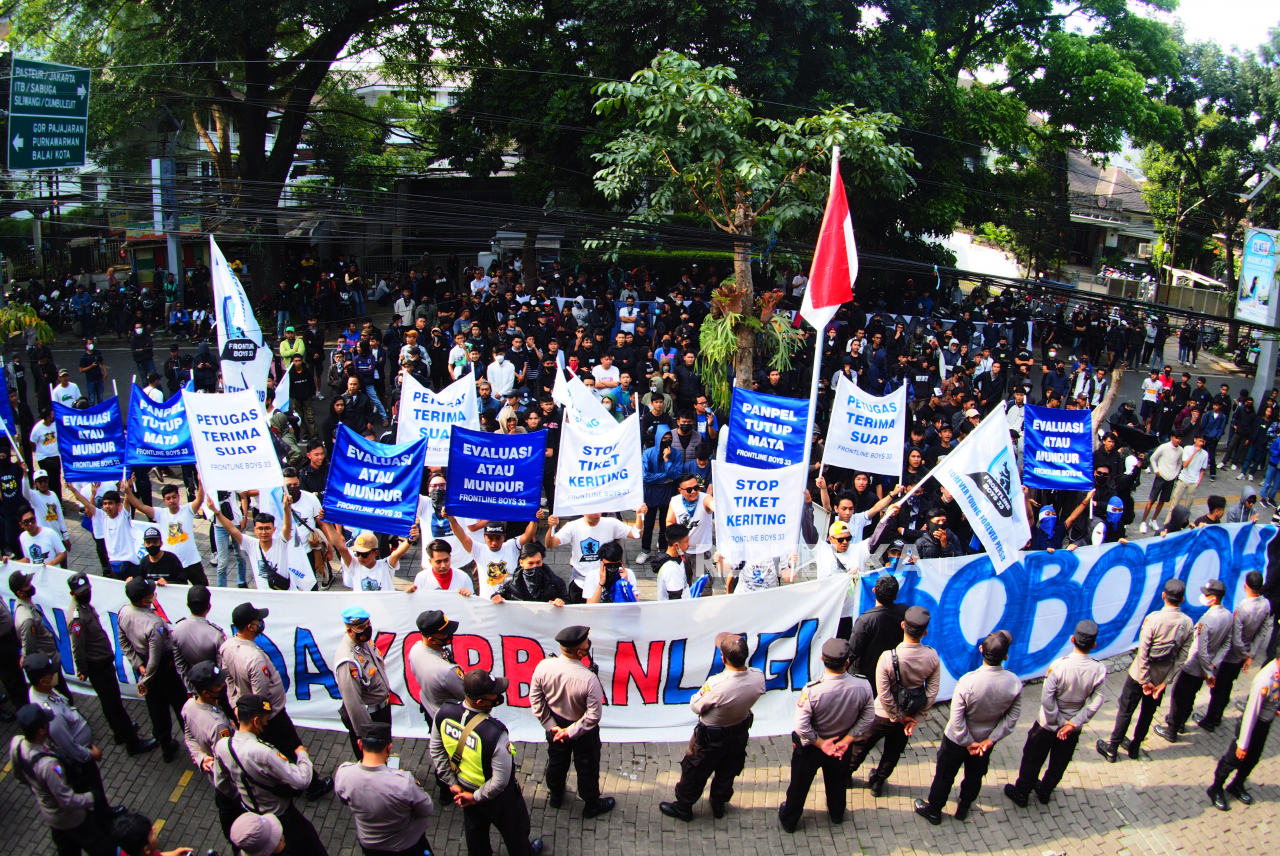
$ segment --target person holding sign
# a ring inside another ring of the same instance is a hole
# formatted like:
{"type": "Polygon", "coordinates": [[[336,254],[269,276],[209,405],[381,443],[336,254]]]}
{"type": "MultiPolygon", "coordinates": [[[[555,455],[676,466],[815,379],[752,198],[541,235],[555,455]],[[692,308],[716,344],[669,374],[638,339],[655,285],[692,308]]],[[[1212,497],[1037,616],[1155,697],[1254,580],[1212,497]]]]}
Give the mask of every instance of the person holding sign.
{"type": "Polygon", "coordinates": [[[275,519],[271,514],[258,513],[254,519],[254,539],[250,539],[225,516],[211,498],[206,498],[206,505],[235,543],[248,551],[255,588],[260,584],[273,590],[288,590],[291,586],[291,574],[289,568],[288,553],[292,536],[292,496],[285,491],[282,502],[284,520],[282,532],[277,532],[275,519]]]}
{"type": "Polygon", "coordinates": [[[418,530],[415,523],[409,539],[400,539],[399,543],[386,559],[379,559],[378,536],[366,530],[357,536],[351,549],[347,548],[346,541],[338,527],[322,520],[320,525],[329,541],[337,551],[342,562],[343,584],[353,591],[372,592],[394,592],[394,572],[398,568],[401,558],[409,549],[411,540],[417,538],[418,530]]]}
{"type": "MultiPolygon", "coordinates": [[[[102,508],[96,508],[92,500],[80,493],[72,483],[67,483],[74,499],[81,504],[85,515],[92,523],[94,537],[104,542],[110,569],[109,576],[122,580],[129,576],[126,566],[135,564],[138,556],[131,519],[123,513],[123,505],[120,493],[115,490],[109,490],[102,495],[102,508]]],[[[91,484],[90,496],[97,496],[100,483],[91,484]]],[[[123,490],[125,485],[122,481],[118,486],[123,490]]]]}
{"type": "MultiPolygon", "coordinates": [[[[571,546],[571,568],[573,577],[568,586],[571,603],[583,603],[588,577],[595,574],[599,566],[600,550],[604,544],[618,542],[626,538],[640,538],[640,533],[637,526],[630,526],[617,518],[605,518],[600,514],[589,513],[557,530],[559,518],[553,515],[548,518],[549,529],[545,541],[546,549],[553,549],[566,543],[571,546]]],[[[643,518],[644,506],[636,512],[636,522],[643,518]]]]}
{"type": "Polygon", "coordinates": [[[208,582],[196,542],[195,515],[204,503],[203,485],[198,482],[195,500],[187,504],[182,504],[179,499],[179,490],[176,485],[166,484],[161,491],[164,505],[155,507],[143,503],[133,494],[131,482],[123,482],[124,497],[128,504],[156,523],[162,538],[162,549],[175,556],[181,566],[187,582],[208,586],[208,582]]]}
{"type": "Polygon", "coordinates": [[[530,521],[523,533],[510,542],[506,539],[506,529],[503,523],[495,521],[485,522],[482,541],[474,541],[467,527],[452,515],[446,515],[453,533],[464,550],[471,555],[476,564],[476,570],[479,581],[479,596],[491,598],[496,589],[504,583],[518,568],[521,555],[521,548],[533,541],[536,534],[537,520],[530,521]]]}
{"type": "Polygon", "coordinates": [[[525,545],[520,551],[518,570],[495,588],[489,598],[494,603],[501,604],[508,600],[518,602],[545,602],[557,607],[564,607],[568,595],[567,586],[561,578],[544,565],[545,548],[535,540],[525,545]]]}

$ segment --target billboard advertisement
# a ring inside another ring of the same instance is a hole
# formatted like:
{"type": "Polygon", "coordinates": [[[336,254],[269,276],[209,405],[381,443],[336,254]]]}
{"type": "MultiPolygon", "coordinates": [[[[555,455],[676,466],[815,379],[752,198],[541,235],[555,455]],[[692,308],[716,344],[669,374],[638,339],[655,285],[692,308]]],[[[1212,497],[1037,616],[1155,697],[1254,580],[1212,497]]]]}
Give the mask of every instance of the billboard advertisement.
{"type": "Polygon", "coordinates": [[[1263,325],[1274,326],[1276,322],[1276,309],[1280,299],[1280,284],[1277,280],[1277,248],[1280,244],[1280,231],[1251,228],[1246,233],[1238,290],[1236,320],[1263,325]]]}

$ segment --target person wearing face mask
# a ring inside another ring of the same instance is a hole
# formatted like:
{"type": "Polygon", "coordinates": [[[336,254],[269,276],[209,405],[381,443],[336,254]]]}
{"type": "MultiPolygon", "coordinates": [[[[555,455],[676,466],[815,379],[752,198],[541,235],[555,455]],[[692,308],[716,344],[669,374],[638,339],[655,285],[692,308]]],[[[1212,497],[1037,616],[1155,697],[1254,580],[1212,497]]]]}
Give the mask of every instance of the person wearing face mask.
{"type": "Polygon", "coordinates": [[[567,586],[560,577],[544,565],[545,548],[534,539],[520,549],[517,570],[493,589],[490,599],[494,604],[509,601],[550,603],[557,607],[563,607],[569,596],[567,586]]]}
{"type": "Polygon", "coordinates": [[[131,355],[137,369],[137,376],[144,379],[156,371],[154,356],[154,342],[151,334],[142,324],[136,324],[130,341],[131,355]]]}
{"type": "MultiPolygon", "coordinates": [[[[161,747],[164,762],[171,762],[181,746],[173,737],[170,711],[182,722],[181,711],[186,699],[185,687],[175,667],[171,631],[167,620],[158,613],[154,606],[155,584],[143,576],[135,576],[126,583],[125,592],[131,604],[121,609],[118,616],[119,641],[122,654],[139,674],[138,691],[145,701],[152,721],[154,738],[161,747]]],[[[157,531],[154,539],[158,554],[159,540],[157,531]]]]}
{"type": "Polygon", "coordinates": [[[93,338],[87,338],[85,342],[84,351],[79,360],[78,368],[86,383],[89,406],[94,407],[103,400],[104,383],[106,378],[107,368],[101,354],[95,353],[95,346],[93,338]]]}
{"type": "Polygon", "coordinates": [[[1106,543],[1128,543],[1123,520],[1125,510],[1123,500],[1118,496],[1112,496],[1108,501],[1105,507],[1104,516],[1091,519],[1084,538],[1073,542],[1073,546],[1100,545],[1106,543]]]}
{"type": "Polygon", "coordinates": [[[486,669],[473,669],[463,680],[465,699],[462,703],[450,701],[442,705],[435,719],[430,747],[430,756],[438,776],[448,783],[455,804],[463,809],[464,835],[470,856],[487,856],[493,851],[489,841],[490,827],[496,827],[510,856],[538,856],[543,850],[542,839],[529,840],[531,826],[528,808],[515,775],[515,748],[509,741],[506,725],[491,716],[493,709],[503,703],[503,695],[510,685],[507,678],[492,678],[486,669]]]}
{"type": "Polygon", "coordinates": [[[599,551],[600,562],[597,570],[590,573],[584,579],[584,602],[588,604],[636,602],[635,592],[636,580],[633,572],[623,566],[624,554],[621,544],[615,540],[601,545],[599,551]]]}
{"type": "Polygon", "coordinates": [[[392,723],[389,682],[383,657],[371,640],[374,634],[369,613],[363,607],[351,606],[340,613],[346,630],[335,653],[333,671],[341,696],[340,717],[349,734],[353,751],[358,760],[362,756],[358,736],[372,723],[383,723],[390,727],[392,723]]]}
{"type": "MultiPolygon", "coordinates": [[[[115,665],[115,655],[111,641],[96,610],[92,605],[92,588],[87,574],[79,573],[68,579],[68,587],[74,601],[74,613],[68,626],[72,654],[78,679],[89,683],[92,687],[117,745],[125,745],[128,755],[135,756],[153,750],[158,745],[154,739],[140,739],[136,727],[122,703],[115,665]]],[[[14,703],[20,703],[23,697],[18,697],[14,703]]]]}
{"type": "Polygon", "coordinates": [[[1205,683],[1213,690],[1221,666],[1230,652],[1234,623],[1232,613],[1223,607],[1221,602],[1226,593],[1226,585],[1218,579],[1210,579],[1201,589],[1200,604],[1207,609],[1193,628],[1193,638],[1186,659],[1172,684],[1169,709],[1164,725],[1156,725],[1152,730],[1170,743],[1176,743],[1192,712],[1197,693],[1205,683]]]}
{"type": "Polygon", "coordinates": [[[614,797],[600,797],[599,776],[601,743],[599,729],[604,691],[597,674],[582,661],[592,654],[588,627],[576,625],[562,629],[555,638],[561,649],[561,656],[544,658],[536,667],[530,680],[530,708],[545,729],[548,746],[546,781],[551,808],[562,808],[568,770],[571,759],[577,772],[577,792],[586,802],[582,817],[589,819],[611,811],[615,805],[614,797]]]}
{"type": "Polygon", "coordinates": [[[188,582],[184,569],[176,556],[163,550],[163,541],[159,529],[153,526],[145,530],[143,539],[146,555],[135,565],[126,565],[126,575],[136,572],[157,585],[184,584],[188,582]]]}
{"type": "Polygon", "coordinates": [[[506,362],[504,349],[500,347],[495,349],[493,360],[486,369],[486,377],[491,386],[493,395],[498,398],[502,398],[515,387],[516,369],[513,364],[506,362]]]}
{"type": "MultiPolygon", "coordinates": [[[[232,612],[232,626],[235,632],[219,649],[219,663],[225,675],[229,701],[239,714],[242,698],[262,699],[267,705],[264,709],[269,715],[265,724],[256,734],[285,756],[284,760],[294,763],[302,744],[286,708],[286,693],[280,676],[269,656],[254,640],[265,632],[265,620],[270,612],[265,608],[255,608],[250,601],[236,606],[232,612]]],[[[307,795],[310,800],[318,799],[333,788],[331,777],[320,777],[317,771],[312,770],[307,795]]]]}

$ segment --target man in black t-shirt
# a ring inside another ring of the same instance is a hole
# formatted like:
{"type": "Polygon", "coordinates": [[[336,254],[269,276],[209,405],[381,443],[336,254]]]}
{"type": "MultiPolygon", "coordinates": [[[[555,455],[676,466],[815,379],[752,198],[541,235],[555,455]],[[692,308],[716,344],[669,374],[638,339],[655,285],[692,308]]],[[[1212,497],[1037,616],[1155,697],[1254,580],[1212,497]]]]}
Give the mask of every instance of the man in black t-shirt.
{"type": "Polygon", "coordinates": [[[126,564],[124,572],[126,579],[139,573],[158,585],[175,584],[188,584],[187,576],[180,561],[175,554],[163,550],[160,530],[156,527],[148,527],[144,533],[144,544],[147,555],[141,558],[137,565],[126,564]]]}

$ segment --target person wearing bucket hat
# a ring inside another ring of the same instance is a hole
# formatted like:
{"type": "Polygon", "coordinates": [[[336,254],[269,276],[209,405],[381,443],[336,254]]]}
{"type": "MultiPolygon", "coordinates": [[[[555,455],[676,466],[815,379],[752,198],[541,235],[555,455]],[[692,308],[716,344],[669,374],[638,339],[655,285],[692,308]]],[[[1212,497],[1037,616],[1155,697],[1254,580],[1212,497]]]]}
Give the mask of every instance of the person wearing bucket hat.
{"type": "Polygon", "coordinates": [[[340,717],[349,734],[353,750],[358,760],[363,754],[359,746],[359,736],[367,725],[375,722],[391,724],[390,690],[386,667],[382,655],[372,641],[374,633],[370,615],[362,606],[350,606],[340,614],[346,630],[335,653],[333,670],[342,700],[340,717]]]}
{"type": "Polygon", "coordinates": [[[230,830],[229,839],[234,847],[246,856],[271,856],[285,851],[287,844],[281,822],[271,813],[261,814],[246,812],[236,819],[230,830]]]}
{"type": "Polygon", "coordinates": [[[1041,804],[1048,804],[1053,791],[1061,780],[1073,757],[1082,729],[1100,710],[1105,700],[1106,666],[1088,655],[1097,642],[1098,624],[1085,618],[1077,623],[1072,638],[1073,652],[1055,661],[1050,665],[1043,684],[1040,711],[1027,736],[1016,782],[1004,785],[1004,794],[1019,806],[1026,807],[1033,791],[1041,804]],[[1047,758],[1049,762],[1042,779],[1039,773],[1047,758]]]}
{"type": "Polygon", "coordinates": [[[173,643],[169,623],[154,607],[155,584],[142,576],[135,576],[125,584],[125,593],[131,603],[121,609],[117,619],[121,652],[139,674],[138,691],[145,700],[153,726],[153,736],[161,747],[165,763],[172,761],[179,749],[179,743],[172,737],[170,711],[181,721],[181,710],[186,700],[186,690],[174,664],[173,643]]]}
{"type": "Polygon", "coordinates": [[[488,838],[490,827],[497,828],[510,856],[538,856],[543,850],[542,839],[529,840],[531,824],[527,805],[515,775],[515,748],[509,741],[506,725],[491,716],[493,709],[503,703],[510,681],[504,677],[494,679],[487,670],[478,668],[468,672],[463,680],[465,702],[444,702],[436,716],[430,747],[431,760],[438,776],[449,785],[455,804],[463,809],[464,835],[470,856],[488,856],[493,852],[488,838]]]}
{"type": "Polygon", "coordinates": [[[1219,579],[1210,579],[1201,589],[1200,605],[1208,607],[1193,629],[1193,638],[1185,661],[1172,684],[1169,709],[1165,724],[1154,726],[1153,731],[1168,742],[1177,742],[1179,733],[1184,731],[1193,709],[1196,695],[1204,684],[1208,683],[1211,689],[1216,682],[1218,672],[1230,649],[1234,624],[1233,614],[1221,605],[1226,592],[1226,585],[1219,579]]]}
{"type": "Polygon", "coordinates": [[[213,774],[214,748],[219,740],[229,736],[236,727],[234,719],[222,706],[226,696],[226,676],[214,661],[201,661],[191,665],[187,674],[188,683],[194,694],[184,705],[182,712],[185,744],[193,764],[207,775],[214,788],[214,800],[223,834],[230,840],[230,830],[233,822],[245,809],[240,805],[236,790],[226,782],[215,782],[213,774]]]}

